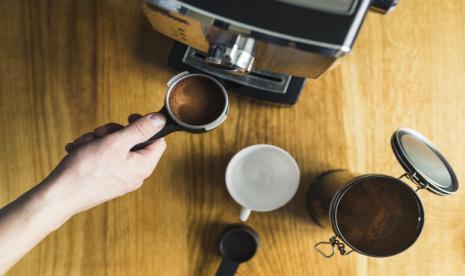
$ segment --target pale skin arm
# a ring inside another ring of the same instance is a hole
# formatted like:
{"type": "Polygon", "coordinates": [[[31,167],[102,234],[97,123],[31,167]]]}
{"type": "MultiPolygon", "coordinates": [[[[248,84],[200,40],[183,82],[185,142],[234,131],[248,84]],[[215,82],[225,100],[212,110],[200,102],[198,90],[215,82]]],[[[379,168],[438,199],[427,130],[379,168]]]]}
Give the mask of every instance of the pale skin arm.
{"type": "Polygon", "coordinates": [[[0,275],[4,274],[22,257],[51,232],[58,228],[73,215],[119,196],[138,189],[146,178],[151,175],[166,147],[165,141],[161,139],[143,149],[133,152],[129,151],[133,146],[145,141],[159,131],[164,126],[165,118],[156,112],[143,117],[139,115],[133,115],[129,117],[130,124],[125,127],[113,123],[97,128],[91,133],[85,134],[66,146],[67,155],[45,180],[0,210],[0,275]]]}

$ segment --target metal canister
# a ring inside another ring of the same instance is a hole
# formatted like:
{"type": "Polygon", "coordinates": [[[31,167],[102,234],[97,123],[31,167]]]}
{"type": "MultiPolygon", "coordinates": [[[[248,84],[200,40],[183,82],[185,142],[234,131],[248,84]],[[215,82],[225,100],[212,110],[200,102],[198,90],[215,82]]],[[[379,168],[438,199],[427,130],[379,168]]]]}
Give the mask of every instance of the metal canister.
{"type": "Polygon", "coordinates": [[[423,227],[424,217],[423,207],[419,198],[413,189],[400,179],[380,174],[357,175],[345,170],[338,170],[325,173],[318,178],[308,191],[308,209],[311,216],[319,226],[327,228],[331,227],[334,234],[329,240],[317,243],[316,249],[326,257],[331,257],[337,248],[342,255],[347,255],[353,251],[372,257],[385,257],[395,255],[409,248],[418,238],[423,227]],[[321,248],[327,244],[331,250],[327,252],[321,248]]]}
{"type": "Polygon", "coordinates": [[[319,176],[309,189],[307,197],[307,206],[310,215],[316,223],[325,228],[331,228],[334,234],[326,241],[319,242],[315,245],[315,249],[327,258],[333,256],[337,249],[343,256],[355,251],[361,254],[373,257],[388,257],[402,252],[415,243],[422,230],[424,222],[424,209],[416,191],[424,190],[443,196],[455,193],[458,189],[457,177],[449,163],[439,151],[426,137],[414,130],[406,128],[401,128],[396,131],[391,139],[391,145],[398,161],[405,170],[405,174],[398,178],[382,174],[354,174],[347,170],[333,170],[319,176]],[[416,186],[416,190],[410,187],[403,179],[409,180],[416,186]],[[326,245],[329,251],[322,248],[326,245]]]}

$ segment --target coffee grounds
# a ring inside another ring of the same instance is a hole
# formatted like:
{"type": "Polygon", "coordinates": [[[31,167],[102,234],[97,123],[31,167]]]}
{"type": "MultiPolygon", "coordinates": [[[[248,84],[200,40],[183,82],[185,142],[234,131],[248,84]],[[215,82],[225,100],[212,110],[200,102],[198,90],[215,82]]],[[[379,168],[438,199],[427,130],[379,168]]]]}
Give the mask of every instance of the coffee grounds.
{"type": "Polygon", "coordinates": [[[358,180],[342,197],[336,212],[336,221],[342,235],[350,244],[353,247],[368,255],[381,256],[390,256],[401,252],[409,247],[416,239],[420,233],[420,229],[423,218],[419,205],[421,204],[411,189],[405,184],[397,179],[380,176],[374,176],[358,180]]]}
{"type": "Polygon", "coordinates": [[[212,122],[218,118],[223,112],[225,105],[225,100],[224,95],[220,87],[213,81],[207,78],[199,76],[193,76],[185,79],[176,84],[170,96],[169,101],[170,110],[178,120],[191,125],[204,125],[212,122]]]}

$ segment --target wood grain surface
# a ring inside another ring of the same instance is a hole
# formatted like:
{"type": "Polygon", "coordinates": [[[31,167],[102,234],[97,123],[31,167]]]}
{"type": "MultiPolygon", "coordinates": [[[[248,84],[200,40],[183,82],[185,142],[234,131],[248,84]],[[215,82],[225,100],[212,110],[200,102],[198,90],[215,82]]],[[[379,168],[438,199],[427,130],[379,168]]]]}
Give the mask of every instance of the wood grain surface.
{"type": "MultiPolygon", "coordinates": [[[[222,127],[206,135],[173,134],[167,138],[168,149],[156,171],[140,190],[76,216],[48,237],[12,269],[9,275],[213,275],[219,263],[217,239],[225,225],[238,222],[239,208],[227,194],[224,179],[225,166],[235,152],[251,144],[270,143],[288,150],[301,166],[302,178],[297,195],[287,206],[271,213],[253,213],[248,223],[259,233],[262,242],[255,258],[239,268],[238,275],[465,275],[465,224],[463,220],[465,198],[463,190],[452,196],[440,197],[422,191],[420,195],[425,208],[426,220],[422,235],[413,247],[398,256],[382,259],[368,258],[357,254],[325,260],[312,249],[314,244],[331,236],[331,230],[319,228],[309,218],[305,209],[305,192],[317,175],[329,169],[345,168],[362,173],[375,172],[398,176],[403,173],[390,148],[390,136],[397,127],[406,126],[414,128],[431,138],[453,165],[462,183],[465,173],[465,27],[465,1],[402,0],[394,13],[384,16],[370,13],[351,55],[341,60],[339,65],[316,81],[309,81],[298,103],[292,108],[275,106],[230,94],[230,117],[222,127]]],[[[165,66],[172,41],[153,30],[143,14],[140,1],[104,0],[45,1],[1,0],[0,8],[0,205],[4,205],[32,187],[49,173],[65,154],[64,145],[79,135],[109,121],[123,123],[131,112],[147,113],[161,108],[167,80],[175,73],[165,66]]]]}

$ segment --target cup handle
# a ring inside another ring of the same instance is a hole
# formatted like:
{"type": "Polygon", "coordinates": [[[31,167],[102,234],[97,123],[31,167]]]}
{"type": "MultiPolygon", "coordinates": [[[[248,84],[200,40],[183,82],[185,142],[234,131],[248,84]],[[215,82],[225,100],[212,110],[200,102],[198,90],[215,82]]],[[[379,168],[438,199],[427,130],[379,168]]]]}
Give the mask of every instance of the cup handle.
{"type": "Polygon", "coordinates": [[[240,220],[244,222],[248,219],[251,213],[251,209],[246,208],[242,208],[240,214],[240,220]]]}
{"type": "Polygon", "coordinates": [[[132,149],[131,147],[131,151],[135,151],[143,148],[151,144],[158,139],[162,138],[171,133],[177,131],[181,130],[181,126],[180,126],[173,120],[171,118],[165,106],[157,113],[160,113],[164,115],[166,119],[166,121],[165,125],[162,130],[161,130],[145,142],[135,145],[132,149]]]}

